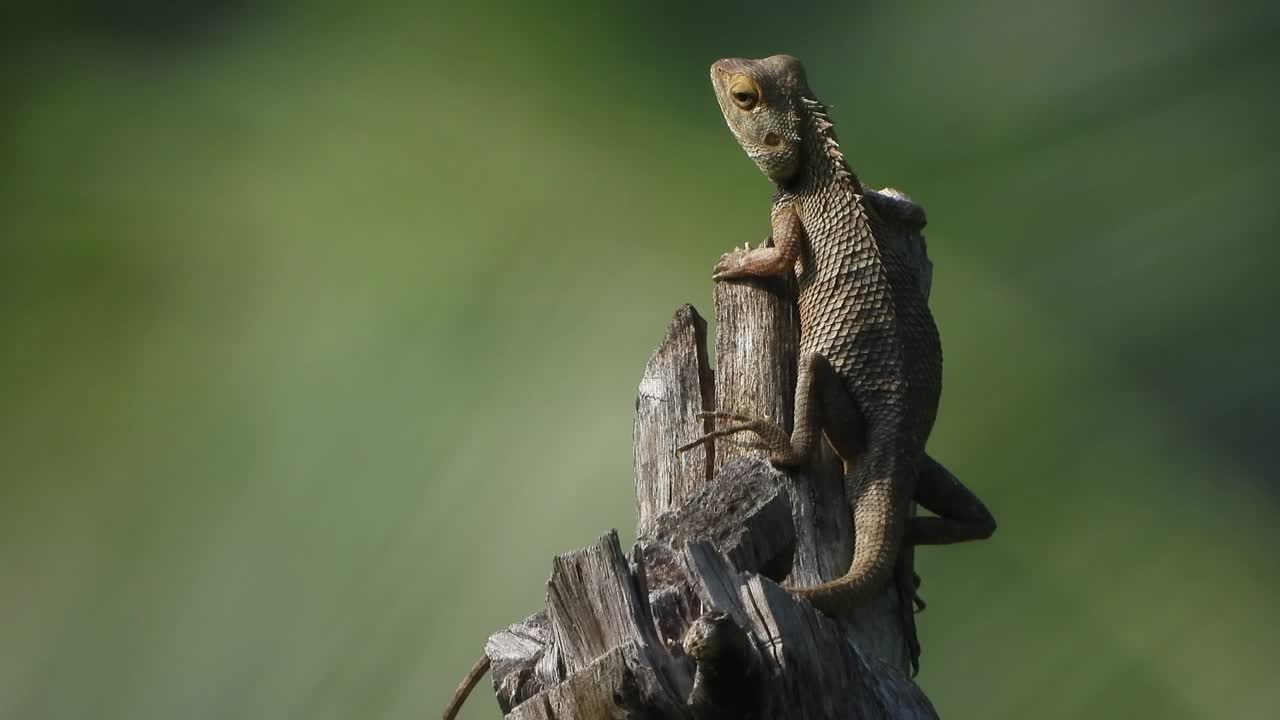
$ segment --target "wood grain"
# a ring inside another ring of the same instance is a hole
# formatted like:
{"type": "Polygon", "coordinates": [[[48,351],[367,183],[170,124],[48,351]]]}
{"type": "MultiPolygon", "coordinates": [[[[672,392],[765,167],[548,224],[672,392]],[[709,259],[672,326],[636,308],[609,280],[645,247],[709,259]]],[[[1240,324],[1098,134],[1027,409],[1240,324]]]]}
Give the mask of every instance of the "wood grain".
{"type": "MultiPolygon", "coordinates": [[[[751,717],[823,720],[841,718],[933,720],[937,713],[911,679],[897,613],[897,594],[889,589],[852,616],[833,620],[791,595],[781,583],[812,584],[844,574],[853,553],[853,535],[839,461],[825,444],[822,459],[800,473],[774,469],[746,437],[723,439],[680,456],[674,450],[704,434],[710,425],[693,417],[701,410],[716,408],[776,419],[790,429],[798,336],[793,282],[716,284],[715,371],[707,360],[706,323],[692,306],[681,306],[645,367],[637,398],[633,431],[633,461],[638,543],[625,554],[615,532],[553,561],[544,610],[492,636],[487,645],[498,703],[508,718],[519,720],[595,720],[599,718],[689,719],[719,716],[687,705],[696,667],[680,646],[689,625],[712,610],[728,612],[748,636],[752,667],[764,667],[751,717]]],[[[927,294],[932,273],[921,233],[924,211],[895,190],[867,195],[886,227],[889,243],[915,266],[927,294]]]]}

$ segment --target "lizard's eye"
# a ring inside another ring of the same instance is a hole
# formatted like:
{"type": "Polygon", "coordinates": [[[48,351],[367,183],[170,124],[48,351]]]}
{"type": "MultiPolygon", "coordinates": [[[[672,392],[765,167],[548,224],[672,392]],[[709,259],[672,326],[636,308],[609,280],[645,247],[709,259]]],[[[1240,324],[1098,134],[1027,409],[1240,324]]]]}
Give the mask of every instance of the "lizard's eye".
{"type": "Polygon", "coordinates": [[[750,110],[758,104],[759,100],[759,92],[754,82],[745,76],[741,76],[733,81],[729,88],[729,93],[734,104],[741,109],[746,110],[750,110]]]}

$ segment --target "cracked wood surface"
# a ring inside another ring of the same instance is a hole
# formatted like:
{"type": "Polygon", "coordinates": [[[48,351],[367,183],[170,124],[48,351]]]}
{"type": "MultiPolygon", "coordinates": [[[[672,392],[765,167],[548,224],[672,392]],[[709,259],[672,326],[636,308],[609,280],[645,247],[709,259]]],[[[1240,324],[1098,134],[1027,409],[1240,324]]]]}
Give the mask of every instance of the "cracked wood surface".
{"type": "Polygon", "coordinates": [[[696,422],[693,415],[711,405],[713,388],[706,352],[706,323],[691,305],[684,305],[677,312],[669,327],[667,336],[647,362],[638,392],[633,429],[633,463],[638,512],[637,525],[639,534],[646,532],[658,515],[672,508],[675,502],[705,483],[711,472],[711,459],[708,447],[699,447],[680,455],[674,453],[675,448],[700,436],[708,424],[696,422]]]}
{"type": "MultiPolygon", "coordinates": [[[[763,679],[753,679],[748,691],[758,696],[757,718],[937,718],[928,700],[909,677],[893,591],[888,589],[852,617],[832,620],[786,591],[777,581],[808,585],[844,573],[852,553],[853,534],[836,459],[828,447],[822,463],[798,473],[771,468],[757,447],[724,439],[677,457],[675,449],[706,431],[694,413],[717,406],[778,418],[790,428],[798,327],[792,286],[781,282],[716,285],[716,371],[708,366],[705,321],[688,304],[677,311],[663,341],[646,365],[636,404],[633,451],[638,543],[625,555],[614,532],[588,547],[555,558],[544,610],[494,635],[487,644],[498,702],[507,718],[549,720],[612,718],[716,718],[714,704],[694,690],[696,665],[680,646],[690,626],[713,610],[727,612],[748,637],[750,660],[765,669],[763,679]]],[[[867,194],[898,225],[895,239],[917,263],[921,287],[928,289],[931,271],[921,235],[923,212],[890,191],[867,194]]]]}

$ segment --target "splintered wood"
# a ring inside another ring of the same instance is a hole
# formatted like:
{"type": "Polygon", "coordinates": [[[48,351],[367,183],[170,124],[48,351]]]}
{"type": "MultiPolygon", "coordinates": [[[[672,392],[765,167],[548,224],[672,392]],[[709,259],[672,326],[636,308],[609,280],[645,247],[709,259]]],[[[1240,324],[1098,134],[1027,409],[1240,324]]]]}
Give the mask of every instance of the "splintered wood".
{"type": "MultiPolygon", "coordinates": [[[[492,636],[487,646],[498,702],[507,718],[519,720],[596,720],[600,718],[724,718],[705,702],[689,706],[696,665],[680,648],[687,629],[701,616],[714,610],[728,613],[749,638],[747,665],[764,671],[742,687],[756,699],[752,717],[810,719],[860,718],[935,719],[933,706],[909,677],[909,662],[899,621],[897,593],[890,588],[850,618],[830,619],[784,590],[784,584],[809,585],[836,577],[847,571],[853,549],[853,532],[838,459],[827,447],[818,463],[797,473],[772,468],[747,434],[676,452],[714,427],[694,416],[700,411],[718,409],[774,418],[790,429],[798,331],[792,283],[717,283],[715,373],[708,364],[705,320],[688,304],[677,311],[663,341],[646,364],[636,404],[633,444],[638,542],[625,554],[615,532],[604,535],[594,545],[555,558],[544,610],[492,636]]],[[[923,215],[897,218],[886,212],[927,290],[931,274],[921,235],[923,215]]],[[[893,203],[895,196],[886,192],[878,201],[893,203]]]]}
{"type": "Polygon", "coordinates": [[[674,503],[705,483],[712,471],[710,448],[703,445],[682,454],[676,454],[676,448],[701,436],[707,424],[695,420],[695,414],[711,405],[712,399],[711,373],[706,356],[706,323],[691,305],[685,305],[678,310],[670,325],[665,339],[646,364],[636,403],[633,437],[633,466],[638,505],[637,525],[642,533],[649,528],[658,515],[672,508],[674,503]]]}

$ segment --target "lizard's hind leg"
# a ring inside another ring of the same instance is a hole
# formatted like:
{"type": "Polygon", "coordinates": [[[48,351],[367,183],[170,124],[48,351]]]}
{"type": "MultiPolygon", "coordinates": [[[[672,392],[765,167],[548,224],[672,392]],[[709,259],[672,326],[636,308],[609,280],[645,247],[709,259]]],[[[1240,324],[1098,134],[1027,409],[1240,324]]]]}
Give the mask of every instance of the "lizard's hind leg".
{"type": "MultiPolygon", "coordinates": [[[[983,503],[948,470],[927,454],[917,464],[917,476],[915,500],[924,508],[939,517],[910,517],[908,521],[898,565],[899,602],[904,609],[914,604],[917,612],[925,608],[925,603],[919,594],[919,577],[914,572],[913,563],[914,545],[942,544],[987,538],[995,531],[995,520],[983,503]]],[[[908,610],[901,617],[914,675],[919,669],[920,646],[916,635],[914,618],[908,610]]]]}
{"type": "Polygon", "coordinates": [[[937,517],[914,517],[909,520],[905,541],[914,545],[933,545],[985,539],[991,536],[996,528],[995,519],[980,499],[953,474],[934,459],[925,454],[918,466],[915,500],[925,509],[937,515],[937,517]]]}
{"type": "MultiPolygon", "coordinates": [[[[790,435],[776,422],[767,418],[752,418],[740,413],[720,411],[697,413],[697,419],[711,418],[734,421],[734,425],[712,431],[677,449],[681,453],[717,438],[744,432],[753,432],[759,437],[768,453],[770,462],[782,466],[795,466],[807,464],[814,458],[824,430],[824,419],[829,423],[833,415],[842,419],[841,425],[856,425],[856,427],[840,427],[841,437],[861,437],[861,416],[850,410],[854,406],[839,378],[830,364],[821,354],[811,352],[803,355],[800,359],[795,397],[795,428],[790,435]],[[851,415],[845,423],[844,415],[851,415]]],[[[837,447],[837,451],[843,458],[847,448],[837,447]]],[[[854,445],[856,441],[842,444],[854,445]]]]}

